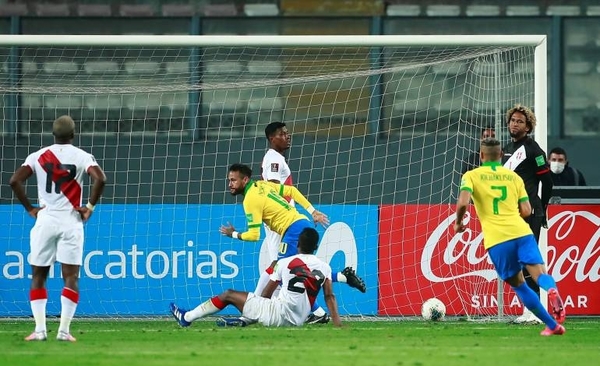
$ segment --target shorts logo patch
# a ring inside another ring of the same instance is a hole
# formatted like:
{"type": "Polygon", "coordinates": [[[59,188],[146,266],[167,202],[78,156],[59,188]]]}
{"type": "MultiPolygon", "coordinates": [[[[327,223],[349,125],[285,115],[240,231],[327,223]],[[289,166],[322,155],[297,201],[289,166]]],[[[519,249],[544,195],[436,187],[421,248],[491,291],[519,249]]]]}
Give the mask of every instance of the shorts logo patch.
{"type": "Polygon", "coordinates": [[[277,163],[271,163],[271,169],[270,167],[271,172],[279,172],[279,164],[277,163]]]}

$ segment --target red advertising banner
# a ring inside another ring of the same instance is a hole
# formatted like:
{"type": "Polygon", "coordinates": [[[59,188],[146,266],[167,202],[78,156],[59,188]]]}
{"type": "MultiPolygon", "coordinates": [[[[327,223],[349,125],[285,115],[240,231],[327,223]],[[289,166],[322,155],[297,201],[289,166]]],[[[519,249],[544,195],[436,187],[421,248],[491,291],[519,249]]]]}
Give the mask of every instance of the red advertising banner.
{"type": "MultiPolygon", "coordinates": [[[[380,207],[379,284],[379,295],[378,314],[383,315],[419,315],[422,301],[434,296],[445,302],[449,315],[495,315],[499,306],[498,283],[496,273],[483,247],[480,227],[472,209],[464,221],[469,227],[463,234],[453,235],[454,205],[385,205],[380,207]]],[[[600,294],[594,290],[600,276],[600,206],[563,206],[552,206],[549,211],[548,252],[548,269],[557,281],[569,314],[590,315],[600,314],[600,294]]],[[[514,292],[505,283],[501,299],[504,314],[519,314],[524,309],[514,292]]]]}
{"type": "Polygon", "coordinates": [[[600,290],[599,286],[600,274],[600,205],[550,205],[548,212],[549,220],[547,260],[548,264],[548,271],[556,280],[567,310],[567,314],[580,315],[600,315],[600,290]]]}

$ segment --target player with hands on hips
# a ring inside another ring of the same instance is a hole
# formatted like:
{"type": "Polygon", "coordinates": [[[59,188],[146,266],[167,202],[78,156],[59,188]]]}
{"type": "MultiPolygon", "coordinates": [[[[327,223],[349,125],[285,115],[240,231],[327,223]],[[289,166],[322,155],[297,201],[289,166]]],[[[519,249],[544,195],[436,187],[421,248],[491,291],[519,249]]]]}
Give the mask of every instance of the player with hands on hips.
{"type": "Polygon", "coordinates": [[[43,148],[29,155],[22,166],[18,168],[10,179],[10,185],[15,195],[31,217],[36,219],[30,234],[30,254],[29,259],[32,269],[32,279],[30,291],[30,303],[35,323],[35,330],[24,340],[29,341],[43,341],[47,339],[46,316],[46,306],[48,299],[46,283],[51,266],[57,261],[61,263],[61,272],[64,284],[61,294],[61,312],[59,329],[57,333],[57,340],[73,342],[77,339],[70,334],[70,325],[79,301],[79,274],[83,256],[84,233],[83,223],[89,219],[104,189],[106,176],[92,155],[72,145],[75,132],[75,123],[70,116],[61,116],[53,122],[52,132],[55,140],[55,144],[43,148]],[[36,178],[39,207],[34,207],[26,194],[23,183],[34,174],[36,178]],[[87,204],[82,205],[82,190],[84,172],[94,179],[87,204]]]}

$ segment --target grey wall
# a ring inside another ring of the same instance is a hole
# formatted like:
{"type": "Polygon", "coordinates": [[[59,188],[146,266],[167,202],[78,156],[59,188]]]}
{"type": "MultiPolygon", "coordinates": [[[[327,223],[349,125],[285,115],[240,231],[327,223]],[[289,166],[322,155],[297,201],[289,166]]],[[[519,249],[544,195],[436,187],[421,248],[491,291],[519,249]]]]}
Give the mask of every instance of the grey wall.
{"type": "MultiPolygon", "coordinates": [[[[348,203],[369,204],[392,203],[452,203],[456,195],[458,175],[462,165],[460,160],[468,151],[457,146],[473,145],[473,140],[455,136],[431,135],[425,137],[407,138],[396,137],[376,141],[370,137],[317,139],[302,135],[294,136],[292,148],[289,152],[289,161],[297,186],[315,203],[348,203]]],[[[266,147],[265,138],[230,139],[196,142],[184,141],[180,138],[135,138],[123,136],[119,138],[79,138],[75,143],[95,155],[107,173],[109,181],[102,203],[225,203],[238,201],[227,193],[226,180],[228,164],[239,162],[251,165],[257,178],[260,173],[260,163],[266,147]]],[[[0,203],[13,203],[12,193],[7,183],[14,169],[22,163],[27,155],[42,146],[52,143],[51,139],[3,139],[0,163],[2,184],[0,191],[0,203]]],[[[572,164],[582,171],[590,184],[600,185],[600,177],[592,151],[600,151],[600,141],[579,139],[561,140],[551,139],[548,143],[549,148],[558,145],[567,149],[572,164]]],[[[31,183],[28,188],[31,195],[35,194],[35,186],[31,183]]]]}
{"type": "MultiPolygon", "coordinates": [[[[434,137],[406,139],[397,138],[376,142],[371,138],[313,139],[301,136],[295,138],[289,156],[289,162],[299,189],[307,194],[312,201],[323,203],[351,203],[368,204],[411,202],[448,202],[452,192],[456,190],[452,185],[458,178],[454,172],[460,169],[460,162],[448,158],[464,152],[457,148],[457,137],[434,137]]],[[[228,164],[242,162],[251,165],[257,177],[260,173],[260,163],[266,148],[265,138],[198,142],[163,139],[149,143],[129,138],[100,140],[81,138],[76,144],[93,153],[106,171],[110,181],[102,202],[125,203],[213,203],[236,202],[226,190],[226,177],[228,164]]],[[[29,153],[44,145],[50,144],[51,140],[41,140],[36,141],[4,139],[2,146],[2,174],[1,203],[11,202],[12,192],[6,183],[14,170],[29,153]]],[[[31,183],[29,194],[35,194],[31,183]]]]}

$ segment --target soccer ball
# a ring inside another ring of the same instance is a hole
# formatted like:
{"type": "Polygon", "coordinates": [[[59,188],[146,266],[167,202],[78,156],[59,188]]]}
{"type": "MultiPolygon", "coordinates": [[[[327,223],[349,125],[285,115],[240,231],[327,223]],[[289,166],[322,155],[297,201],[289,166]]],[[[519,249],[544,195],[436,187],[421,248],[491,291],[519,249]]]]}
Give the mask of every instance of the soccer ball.
{"type": "Polygon", "coordinates": [[[436,298],[430,298],[423,303],[421,308],[421,312],[424,319],[434,321],[440,321],[444,319],[446,312],[446,308],[443,302],[436,298]]]}

